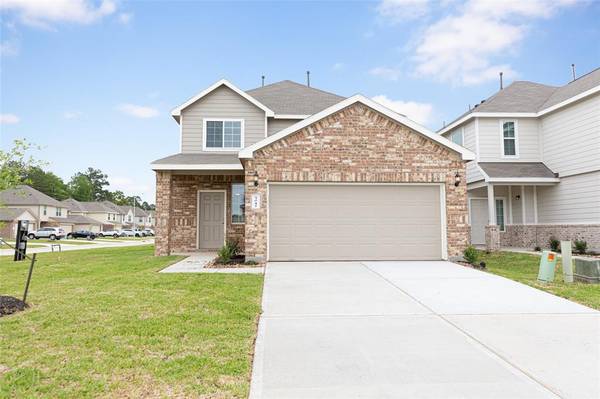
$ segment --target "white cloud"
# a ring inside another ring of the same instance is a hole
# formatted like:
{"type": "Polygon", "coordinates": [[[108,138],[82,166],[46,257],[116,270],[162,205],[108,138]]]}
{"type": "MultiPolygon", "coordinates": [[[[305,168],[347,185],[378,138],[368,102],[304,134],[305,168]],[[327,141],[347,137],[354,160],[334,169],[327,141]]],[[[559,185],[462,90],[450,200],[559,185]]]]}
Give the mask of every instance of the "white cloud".
{"type": "Polygon", "coordinates": [[[399,68],[394,68],[382,66],[373,68],[369,72],[371,75],[380,77],[389,80],[393,81],[397,81],[401,76],[401,72],[399,68]]]}
{"type": "Polygon", "coordinates": [[[473,85],[498,78],[498,72],[503,71],[506,78],[514,77],[516,73],[509,64],[494,62],[500,57],[506,59],[524,39],[527,33],[527,23],[537,18],[549,18],[562,7],[575,4],[575,0],[507,0],[500,5],[494,0],[470,0],[459,6],[454,14],[442,18],[427,28],[417,43],[414,50],[415,71],[418,76],[427,76],[443,82],[449,82],[459,85],[473,85]]]}
{"type": "Polygon", "coordinates": [[[18,14],[21,21],[26,24],[44,28],[48,28],[50,23],[63,22],[69,22],[83,24],[89,24],[115,12],[116,8],[116,3],[112,0],[103,0],[97,7],[92,1],[86,0],[2,0],[0,3],[0,9],[13,11],[18,14]]]}
{"type": "Polygon", "coordinates": [[[66,119],[76,119],[82,116],[82,113],[78,111],[66,111],[63,113],[63,117],[66,119]]]}
{"type": "Polygon", "coordinates": [[[413,120],[423,125],[425,125],[430,122],[433,112],[433,108],[432,104],[409,101],[393,100],[384,95],[379,95],[372,98],[376,102],[394,111],[404,115],[413,120]]]}
{"type": "Polygon", "coordinates": [[[16,124],[20,122],[20,118],[17,116],[13,114],[0,114],[0,124],[16,124]]]}
{"type": "Polygon", "coordinates": [[[337,71],[342,70],[345,66],[345,64],[341,62],[337,62],[332,66],[332,70],[337,71]]]}
{"type": "Polygon", "coordinates": [[[382,0],[376,9],[379,15],[394,23],[397,23],[422,17],[429,12],[429,0],[382,0]]]}
{"type": "Polygon", "coordinates": [[[7,39],[7,40],[0,42],[0,56],[13,56],[18,55],[19,51],[19,46],[18,42],[14,39],[7,39]]]}
{"type": "Polygon", "coordinates": [[[122,104],[118,106],[119,110],[125,114],[139,118],[150,118],[155,117],[159,115],[159,111],[156,109],[151,107],[132,104],[122,104]]]}
{"type": "Polygon", "coordinates": [[[122,176],[109,177],[110,187],[111,190],[118,190],[122,191],[127,195],[140,195],[143,199],[149,198],[153,198],[154,194],[153,186],[149,184],[145,184],[139,181],[139,179],[133,179],[128,177],[122,176]]]}
{"type": "Polygon", "coordinates": [[[118,17],[119,22],[122,24],[126,25],[130,22],[133,17],[133,14],[131,13],[120,13],[118,17]]]}

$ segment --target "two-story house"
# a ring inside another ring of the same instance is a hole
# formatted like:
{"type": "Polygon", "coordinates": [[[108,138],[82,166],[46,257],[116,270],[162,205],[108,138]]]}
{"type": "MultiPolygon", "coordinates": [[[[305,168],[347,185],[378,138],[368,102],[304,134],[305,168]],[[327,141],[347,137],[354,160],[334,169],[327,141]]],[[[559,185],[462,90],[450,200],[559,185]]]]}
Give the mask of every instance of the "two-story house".
{"type": "Polygon", "coordinates": [[[475,159],[474,153],[362,95],[347,98],[298,83],[284,81],[245,91],[226,80],[220,80],[173,110],[171,115],[179,125],[179,153],[155,161],[150,165],[156,173],[156,255],[218,249],[227,240],[236,240],[249,259],[282,260],[435,259],[458,256],[468,243],[465,162],[475,159]]]}
{"type": "Polygon", "coordinates": [[[12,222],[19,220],[26,220],[30,221],[29,230],[33,230],[44,227],[62,227],[67,233],[77,229],[85,228],[94,223],[94,221],[86,217],[69,214],[69,205],[61,202],[27,185],[23,185],[12,189],[5,190],[0,193],[0,205],[13,209],[17,209],[22,213],[22,211],[28,211],[25,215],[33,216],[33,219],[22,215],[17,219],[12,222]]]}
{"type": "Polygon", "coordinates": [[[144,210],[138,207],[128,206],[120,206],[121,209],[124,215],[123,218],[125,227],[130,228],[143,229],[149,227],[148,220],[148,213],[144,210]]]}
{"type": "Polygon", "coordinates": [[[444,136],[476,153],[476,161],[468,164],[467,171],[471,240],[472,244],[486,244],[489,248],[506,247],[547,247],[549,238],[586,240],[591,248],[600,249],[600,68],[559,87],[555,87],[527,81],[516,81],[473,108],[439,131],[444,136]]]}
{"type": "Polygon", "coordinates": [[[88,222],[85,229],[96,232],[120,229],[122,226],[123,215],[118,206],[108,201],[94,202],[78,201],[72,198],[62,201],[62,204],[69,209],[69,214],[75,216],[83,216],[87,218],[88,222]]]}

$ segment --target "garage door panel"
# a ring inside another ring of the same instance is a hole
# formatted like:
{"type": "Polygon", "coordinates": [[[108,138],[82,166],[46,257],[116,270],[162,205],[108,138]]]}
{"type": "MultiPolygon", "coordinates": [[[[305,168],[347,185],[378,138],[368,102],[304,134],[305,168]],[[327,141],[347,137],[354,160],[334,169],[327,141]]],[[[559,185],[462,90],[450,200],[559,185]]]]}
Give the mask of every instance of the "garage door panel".
{"type": "Polygon", "coordinates": [[[269,256],[270,260],[348,260],[441,259],[440,187],[436,185],[346,185],[340,184],[322,185],[282,185],[272,184],[269,188],[269,256]]]}

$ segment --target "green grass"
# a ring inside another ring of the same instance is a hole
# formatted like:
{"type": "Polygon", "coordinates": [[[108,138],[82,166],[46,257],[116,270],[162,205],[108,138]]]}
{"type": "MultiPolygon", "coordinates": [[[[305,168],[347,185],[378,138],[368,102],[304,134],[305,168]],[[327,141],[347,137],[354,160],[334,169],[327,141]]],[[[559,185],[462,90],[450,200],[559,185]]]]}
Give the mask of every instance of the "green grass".
{"type": "Polygon", "coordinates": [[[486,262],[487,270],[493,273],[531,286],[579,303],[600,310],[600,285],[596,284],[577,283],[567,284],[563,282],[561,258],[558,259],[558,267],[555,274],[555,281],[551,283],[541,283],[537,279],[540,257],[533,255],[509,252],[498,252],[487,254],[479,250],[480,259],[486,262]]]}
{"type": "MultiPolygon", "coordinates": [[[[0,397],[49,397],[53,398],[114,397],[170,397],[245,398],[248,393],[252,354],[262,287],[262,276],[226,274],[160,274],[156,272],[175,261],[178,257],[152,257],[153,246],[142,246],[39,254],[31,285],[28,310],[0,318],[0,397]]],[[[0,257],[0,294],[21,297],[27,271],[27,264],[10,262],[9,257],[0,257]]]]}

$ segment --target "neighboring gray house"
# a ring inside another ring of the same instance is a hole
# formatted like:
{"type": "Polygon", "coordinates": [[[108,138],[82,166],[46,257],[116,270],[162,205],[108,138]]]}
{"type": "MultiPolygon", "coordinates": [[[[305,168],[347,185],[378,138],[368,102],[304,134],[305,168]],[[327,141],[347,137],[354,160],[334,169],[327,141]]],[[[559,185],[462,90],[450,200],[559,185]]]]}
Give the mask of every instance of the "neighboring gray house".
{"type": "Polygon", "coordinates": [[[486,244],[490,247],[547,247],[550,236],[560,239],[585,239],[590,247],[600,249],[600,68],[559,87],[555,87],[527,81],[517,81],[490,97],[439,131],[443,136],[477,153],[477,160],[467,165],[467,175],[471,237],[472,244],[486,244]]]}
{"type": "Polygon", "coordinates": [[[28,210],[29,214],[34,216],[35,221],[29,225],[29,230],[35,230],[39,228],[53,226],[62,227],[67,232],[71,230],[73,224],[67,220],[68,212],[65,206],[55,199],[27,185],[22,185],[15,188],[5,190],[0,192],[0,205],[9,208],[15,208],[28,210]]]}
{"type": "Polygon", "coordinates": [[[69,209],[69,215],[74,216],[86,217],[88,222],[84,229],[96,232],[118,229],[122,227],[123,214],[118,206],[108,201],[95,202],[78,201],[72,198],[62,201],[62,204],[69,209]]]}
{"type": "Polygon", "coordinates": [[[467,208],[465,176],[466,161],[475,159],[475,154],[360,94],[347,98],[295,82],[283,81],[245,91],[226,80],[220,80],[173,110],[172,115],[180,126],[179,152],[153,162],[151,166],[156,172],[156,255],[218,249],[227,240],[236,241],[249,259],[284,260],[445,259],[459,255],[468,243],[467,208]]]}
{"type": "Polygon", "coordinates": [[[148,219],[148,213],[144,210],[138,207],[128,206],[119,206],[123,214],[123,221],[124,227],[129,228],[133,228],[140,229],[149,228],[150,226],[148,219]]]}

